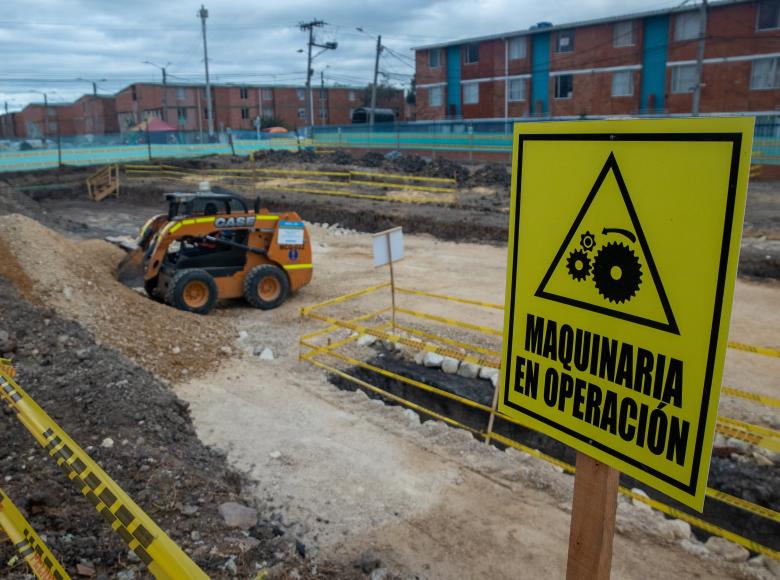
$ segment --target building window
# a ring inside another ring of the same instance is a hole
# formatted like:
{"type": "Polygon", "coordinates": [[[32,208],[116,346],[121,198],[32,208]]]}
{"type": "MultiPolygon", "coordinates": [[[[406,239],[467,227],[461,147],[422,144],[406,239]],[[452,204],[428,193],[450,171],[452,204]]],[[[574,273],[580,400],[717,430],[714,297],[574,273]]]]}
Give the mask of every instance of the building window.
{"type": "Polygon", "coordinates": [[[440,65],[440,49],[430,49],[428,52],[428,62],[429,68],[438,68],[440,65]]]}
{"type": "Polygon", "coordinates": [[[630,47],[635,45],[635,25],[633,21],[616,22],[613,27],[613,45],[615,48],[626,47],[630,47]]]}
{"type": "Polygon", "coordinates": [[[469,83],[463,85],[463,104],[475,104],[479,103],[479,83],[469,83]]]}
{"type": "Polygon", "coordinates": [[[479,62],[479,43],[471,43],[464,46],[465,53],[464,58],[466,64],[471,64],[479,62]]]}
{"type": "Polygon", "coordinates": [[[301,119],[306,119],[306,109],[304,108],[299,108],[298,111],[298,118],[301,119]]]}
{"type": "Polygon", "coordinates": [[[759,3],[757,25],[757,30],[767,30],[780,28],[780,0],[764,0],[759,3]]]}
{"type": "Polygon", "coordinates": [[[510,60],[524,59],[526,55],[527,38],[523,36],[511,38],[509,44],[509,56],[510,60]]]}
{"type": "Polygon", "coordinates": [[[301,101],[305,99],[305,89],[300,88],[298,89],[297,90],[297,96],[298,100],[302,100],[301,101]]]}
{"type": "Polygon", "coordinates": [[[269,108],[263,108],[262,112],[262,116],[265,118],[272,118],[274,115],[273,109],[269,108]]]}
{"type": "Polygon", "coordinates": [[[241,108],[241,118],[244,119],[249,119],[249,109],[245,107],[243,108],[241,108]]]}
{"type": "Polygon", "coordinates": [[[428,96],[429,106],[434,107],[438,107],[442,105],[442,87],[438,86],[439,87],[432,87],[428,89],[428,96]]]}
{"type": "Polygon", "coordinates": [[[356,93],[354,90],[350,90],[348,94],[348,98],[350,102],[354,102],[356,99],[356,93]]]}
{"type": "Polygon", "coordinates": [[[675,21],[675,30],[674,37],[675,41],[682,41],[695,39],[699,38],[701,31],[701,20],[699,11],[692,11],[676,15],[675,21]]]}
{"type": "Polygon", "coordinates": [[[177,107],[177,117],[180,123],[182,124],[186,123],[187,117],[187,109],[183,107],[179,107],[178,109],[177,107]]]}
{"type": "Polygon", "coordinates": [[[186,96],[185,88],[181,87],[177,87],[176,92],[176,99],[180,101],[181,101],[185,100],[186,96]]]}
{"type": "Polygon", "coordinates": [[[752,64],[750,87],[751,90],[772,90],[780,88],[780,58],[766,58],[754,60],[752,64]]]}
{"type": "Polygon", "coordinates": [[[326,108],[322,107],[320,109],[320,117],[323,121],[323,125],[325,120],[327,116],[326,108]]]}
{"type": "Polygon", "coordinates": [[[555,77],[555,98],[560,99],[568,99],[572,97],[573,93],[573,76],[569,74],[570,75],[560,75],[555,77]]]}
{"type": "Polygon", "coordinates": [[[136,101],[137,99],[137,94],[135,85],[134,84],[131,88],[131,96],[133,101],[136,101]]]}
{"type": "Polygon", "coordinates": [[[629,70],[617,71],[612,74],[612,96],[617,97],[632,96],[634,91],[633,86],[633,80],[634,76],[633,71],[629,70]]]}
{"type": "Polygon", "coordinates": [[[671,87],[672,93],[692,93],[697,83],[696,70],[696,65],[683,65],[681,66],[676,66],[672,68],[671,83],[671,87]]]}
{"type": "Polygon", "coordinates": [[[556,52],[560,53],[571,52],[574,50],[574,31],[562,31],[557,33],[556,44],[556,52]]]}
{"type": "Polygon", "coordinates": [[[263,88],[261,92],[262,99],[265,100],[272,100],[273,98],[273,90],[270,88],[263,88]]]}
{"type": "Polygon", "coordinates": [[[509,81],[509,92],[508,97],[509,101],[524,101],[526,98],[526,84],[525,79],[513,79],[509,81]]]}
{"type": "Polygon", "coordinates": [[[244,100],[248,99],[248,93],[249,89],[246,87],[242,87],[238,90],[240,90],[240,99],[244,100]]]}
{"type": "Polygon", "coordinates": [[[208,107],[204,107],[203,110],[203,115],[204,119],[208,119],[209,118],[209,114],[208,107]]]}

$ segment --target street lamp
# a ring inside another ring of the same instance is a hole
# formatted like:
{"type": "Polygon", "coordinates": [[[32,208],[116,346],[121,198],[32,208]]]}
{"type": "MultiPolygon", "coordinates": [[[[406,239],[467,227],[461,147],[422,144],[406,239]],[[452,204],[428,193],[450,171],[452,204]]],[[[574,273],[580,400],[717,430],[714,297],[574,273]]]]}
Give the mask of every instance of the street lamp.
{"type": "Polygon", "coordinates": [[[147,64],[155,67],[162,71],[162,88],[163,92],[162,115],[162,119],[167,122],[167,67],[173,63],[168,62],[164,65],[159,65],[153,62],[149,61],[142,61],[142,64],[147,64]]]}

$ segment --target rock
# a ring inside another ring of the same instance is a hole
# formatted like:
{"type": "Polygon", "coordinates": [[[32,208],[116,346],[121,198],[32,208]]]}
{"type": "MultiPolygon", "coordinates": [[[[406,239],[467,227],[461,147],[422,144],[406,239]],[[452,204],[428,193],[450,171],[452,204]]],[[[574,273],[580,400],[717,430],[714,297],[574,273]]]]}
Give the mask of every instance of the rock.
{"type": "Polygon", "coordinates": [[[687,522],[677,519],[672,519],[670,520],[664,520],[659,523],[659,535],[668,540],[672,541],[689,539],[691,534],[691,526],[687,522]]]}
{"type": "Polygon", "coordinates": [[[15,337],[6,331],[0,329],[0,353],[12,353],[16,351],[17,346],[17,342],[15,337]]]}
{"type": "Polygon", "coordinates": [[[242,330],[238,332],[238,338],[239,340],[243,340],[247,338],[249,335],[248,331],[242,330]]]}
{"type": "Polygon", "coordinates": [[[750,445],[746,442],[735,438],[728,438],[727,441],[727,446],[732,447],[737,449],[739,453],[748,453],[750,449],[750,445]]]}
{"type": "Polygon", "coordinates": [[[234,576],[236,576],[238,572],[236,561],[236,556],[232,556],[224,563],[223,567],[227,572],[234,576]]]}
{"type": "Polygon", "coordinates": [[[444,359],[444,357],[438,354],[431,352],[425,352],[423,359],[423,363],[425,367],[432,368],[440,368],[444,359]]]}
{"type": "Polygon", "coordinates": [[[91,577],[95,575],[95,570],[93,566],[83,563],[78,563],[76,567],[76,571],[78,575],[86,577],[91,577]]]}
{"type": "Polygon", "coordinates": [[[493,387],[496,388],[498,383],[499,378],[499,374],[497,373],[490,377],[490,381],[493,387]]]}
{"type": "Polygon", "coordinates": [[[171,348],[171,352],[175,355],[180,353],[181,352],[181,348],[179,346],[175,346],[171,348]]]}
{"type": "Polygon", "coordinates": [[[763,454],[758,452],[752,452],[752,456],[757,464],[762,466],[769,467],[773,466],[774,462],[770,458],[763,454]]]}
{"type": "Polygon", "coordinates": [[[766,558],[764,561],[766,568],[777,577],[780,578],[780,561],[776,560],[772,558],[766,558]]]}
{"type": "Polygon", "coordinates": [[[128,569],[117,572],[115,578],[118,580],[135,580],[135,571],[132,569],[128,569]]]}
{"type": "Polygon", "coordinates": [[[463,363],[458,370],[458,375],[465,378],[475,378],[478,376],[480,368],[479,366],[471,363],[463,363]]]}
{"type": "Polygon", "coordinates": [[[301,558],[306,558],[306,547],[304,543],[299,540],[296,540],[295,544],[297,553],[299,554],[301,558]]]}
{"type": "Polygon", "coordinates": [[[75,354],[79,361],[83,361],[89,358],[90,352],[91,351],[87,348],[83,348],[76,351],[75,354]]]}
{"type": "MultiPolygon", "coordinates": [[[[62,292],[66,299],[70,299],[72,297],[73,293],[73,289],[67,286],[63,288],[62,292]]],[[[93,572],[94,574],[94,569],[93,572]]]]}
{"type": "Polygon", "coordinates": [[[107,437],[106,439],[105,437],[101,443],[101,447],[105,448],[110,449],[114,446],[114,442],[112,438],[107,437]]]}
{"type": "Polygon", "coordinates": [[[361,555],[357,560],[353,562],[353,567],[357,568],[366,574],[368,574],[381,567],[381,561],[370,553],[366,552],[361,555]]]}
{"type": "Polygon", "coordinates": [[[192,516],[196,514],[199,510],[198,506],[187,504],[179,507],[179,512],[186,516],[192,516]]]}
{"type": "Polygon", "coordinates": [[[369,575],[369,580],[387,580],[388,572],[386,568],[377,568],[369,575]]]}
{"type": "Polygon", "coordinates": [[[232,354],[232,350],[231,347],[225,345],[220,347],[219,352],[224,355],[228,356],[232,354]]]}
{"type": "Polygon", "coordinates": [[[275,450],[269,453],[269,457],[273,459],[278,459],[282,456],[281,452],[275,450]]]}
{"type": "Polygon", "coordinates": [[[414,358],[414,362],[419,365],[422,365],[425,353],[424,351],[419,351],[415,354],[414,358]]]}
{"type": "Polygon", "coordinates": [[[478,377],[485,380],[491,380],[492,376],[499,374],[499,370],[491,367],[480,367],[478,377]]]}
{"type": "Polygon", "coordinates": [[[693,555],[704,558],[708,557],[710,553],[704,545],[698,542],[689,540],[690,539],[685,539],[680,541],[679,546],[685,551],[693,555]]]}
{"type": "Polygon", "coordinates": [[[441,364],[441,368],[444,373],[449,374],[453,374],[457,373],[460,365],[460,362],[456,359],[449,357],[444,357],[441,364]]]}
{"type": "Polygon", "coordinates": [[[357,341],[357,345],[365,347],[373,345],[376,342],[377,338],[371,335],[361,335],[357,341]]]}
{"type": "Polygon", "coordinates": [[[750,552],[745,548],[718,536],[712,536],[706,541],[705,546],[710,552],[719,556],[730,562],[745,562],[749,558],[750,552]]]}
{"type": "Polygon", "coordinates": [[[274,360],[274,354],[273,352],[270,348],[266,347],[265,348],[264,347],[260,353],[259,352],[258,358],[263,361],[270,361],[274,360]]]}
{"type": "Polygon", "coordinates": [[[128,549],[126,556],[127,560],[132,563],[137,563],[141,561],[139,557],[132,549],[128,549]]]}
{"type": "Polygon", "coordinates": [[[240,528],[246,530],[251,528],[257,524],[257,511],[254,509],[235,502],[227,502],[220,505],[218,509],[226,524],[230,527],[240,528]]]}
{"type": "Polygon", "coordinates": [[[190,535],[190,536],[193,541],[197,541],[201,540],[201,536],[200,532],[196,531],[192,531],[190,535]]]}
{"type": "MultiPolygon", "coordinates": [[[[638,509],[649,512],[651,512],[653,508],[649,505],[633,497],[631,500],[632,505],[638,509]]],[[[639,488],[632,488],[631,491],[637,495],[647,498],[648,496],[646,492],[639,488]]]]}

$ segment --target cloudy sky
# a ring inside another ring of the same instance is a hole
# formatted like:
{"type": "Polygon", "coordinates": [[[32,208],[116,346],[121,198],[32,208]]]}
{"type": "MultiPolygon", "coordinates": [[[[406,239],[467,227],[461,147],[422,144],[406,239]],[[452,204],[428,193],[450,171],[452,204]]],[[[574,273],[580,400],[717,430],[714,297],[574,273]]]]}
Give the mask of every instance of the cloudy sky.
{"type": "MultiPolygon", "coordinates": [[[[295,0],[273,1],[251,0],[207,0],[210,73],[216,82],[287,84],[305,83],[305,55],[296,51],[305,47],[306,36],[297,23],[320,18],[329,24],[318,32],[319,42],[338,41],[338,49],[319,56],[313,63],[317,82],[324,71],[326,84],[367,84],[372,77],[375,35],[380,34],[391,51],[384,52],[380,67],[385,79],[407,87],[413,71],[410,46],[526,28],[539,21],[550,21],[556,24],[629,12],[671,7],[680,4],[680,0],[557,0],[549,3],[536,0],[295,0]]],[[[90,81],[97,80],[100,93],[112,93],[134,81],[160,81],[160,71],[142,61],[168,66],[170,81],[203,82],[203,51],[197,2],[162,0],[3,0],[0,15],[0,104],[7,100],[10,110],[19,110],[30,101],[43,101],[39,92],[47,91],[51,102],[69,101],[92,89],[90,81]]]]}

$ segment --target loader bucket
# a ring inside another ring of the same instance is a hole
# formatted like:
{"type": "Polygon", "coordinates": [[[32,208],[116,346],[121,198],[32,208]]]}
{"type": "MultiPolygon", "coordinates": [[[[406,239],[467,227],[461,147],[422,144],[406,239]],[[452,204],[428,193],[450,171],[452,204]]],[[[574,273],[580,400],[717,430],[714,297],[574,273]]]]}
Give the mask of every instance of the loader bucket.
{"type": "Polygon", "coordinates": [[[142,287],[144,282],[144,271],[143,264],[144,252],[142,248],[138,248],[128,252],[126,256],[121,260],[117,267],[117,279],[126,286],[133,287],[142,287]]]}

